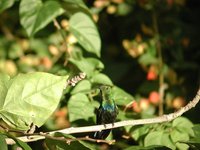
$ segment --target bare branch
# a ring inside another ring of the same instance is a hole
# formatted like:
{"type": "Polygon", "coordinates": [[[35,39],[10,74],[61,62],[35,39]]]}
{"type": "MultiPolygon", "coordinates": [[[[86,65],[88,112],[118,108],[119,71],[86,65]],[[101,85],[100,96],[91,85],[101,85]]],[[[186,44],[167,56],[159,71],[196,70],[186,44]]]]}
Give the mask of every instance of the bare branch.
{"type": "MultiPolygon", "coordinates": [[[[192,108],[196,106],[200,99],[200,89],[199,89],[196,95],[193,99],[193,100],[189,102],[186,106],[180,109],[176,112],[167,115],[163,115],[158,117],[146,119],[130,120],[123,121],[117,122],[114,125],[114,126],[111,124],[106,124],[106,128],[104,125],[100,125],[81,127],[75,127],[77,128],[72,127],[60,130],[44,133],[37,133],[31,134],[26,134],[26,136],[18,137],[18,139],[23,141],[26,142],[30,142],[45,139],[45,136],[52,136],[55,134],[53,133],[59,132],[67,134],[80,133],[88,132],[92,132],[99,131],[107,129],[116,128],[126,126],[133,126],[147,124],[159,123],[172,121],[173,120],[178,117],[192,108]],[[28,135],[29,138],[27,138],[27,135],[28,135]]],[[[7,138],[6,140],[7,144],[13,144],[15,143],[13,139],[7,138]]]]}

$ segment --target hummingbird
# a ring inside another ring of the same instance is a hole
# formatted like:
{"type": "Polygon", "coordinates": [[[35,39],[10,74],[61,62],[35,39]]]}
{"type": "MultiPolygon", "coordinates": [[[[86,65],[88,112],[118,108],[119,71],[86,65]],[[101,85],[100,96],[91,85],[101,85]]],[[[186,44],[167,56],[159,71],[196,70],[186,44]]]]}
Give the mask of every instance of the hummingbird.
{"type": "MultiPolygon", "coordinates": [[[[112,96],[111,91],[112,87],[107,85],[103,85],[98,89],[100,89],[101,99],[100,105],[96,113],[96,121],[97,125],[99,125],[103,124],[105,127],[105,124],[112,123],[114,126],[114,123],[118,114],[118,109],[112,96]]],[[[108,130],[104,130],[95,132],[94,137],[96,139],[105,139],[109,134],[111,130],[112,129],[106,129],[108,130]]]]}

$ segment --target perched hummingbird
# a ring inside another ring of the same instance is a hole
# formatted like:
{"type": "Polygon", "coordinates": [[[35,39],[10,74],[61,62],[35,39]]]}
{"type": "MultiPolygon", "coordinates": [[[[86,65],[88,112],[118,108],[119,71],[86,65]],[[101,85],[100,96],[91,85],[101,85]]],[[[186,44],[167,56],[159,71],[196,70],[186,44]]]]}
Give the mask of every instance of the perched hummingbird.
{"type": "MultiPolygon", "coordinates": [[[[104,125],[112,122],[113,126],[116,119],[118,113],[118,109],[115,103],[111,93],[111,86],[104,85],[100,87],[101,99],[100,107],[98,108],[96,116],[97,124],[97,125],[104,124],[104,125]]],[[[106,129],[108,130],[104,130],[96,132],[95,131],[94,138],[97,139],[105,139],[109,134],[111,130],[112,129],[106,129]]]]}

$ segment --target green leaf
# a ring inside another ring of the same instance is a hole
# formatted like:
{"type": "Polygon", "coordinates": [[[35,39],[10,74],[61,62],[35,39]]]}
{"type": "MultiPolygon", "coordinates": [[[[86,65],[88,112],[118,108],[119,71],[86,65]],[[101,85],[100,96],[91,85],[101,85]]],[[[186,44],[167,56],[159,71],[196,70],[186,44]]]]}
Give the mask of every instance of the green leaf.
{"type": "Polygon", "coordinates": [[[103,73],[100,73],[93,75],[91,79],[92,84],[93,83],[100,84],[109,85],[113,85],[113,84],[110,78],[104,74],[103,73]]]}
{"type": "Polygon", "coordinates": [[[144,143],[145,146],[158,145],[163,145],[167,147],[175,150],[175,146],[173,142],[171,140],[169,136],[169,134],[165,133],[163,132],[165,131],[154,131],[150,132],[145,138],[144,143]]]}
{"type": "Polygon", "coordinates": [[[176,143],[176,147],[182,150],[187,150],[188,149],[188,145],[187,145],[183,143],[178,142],[180,141],[189,140],[189,136],[188,133],[184,132],[181,132],[176,129],[175,129],[170,132],[170,136],[173,142],[176,143]]]}
{"type": "Polygon", "coordinates": [[[8,150],[7,144],[5,138],[7,137],[5,136],[6,135],[0,134],[0,149],[3,150],[8,150]]]}
{"type": "Polygon", "coordinates": [[[73,4],[80,7],[87,8],[87,7],[83,1],[81,0],[63,0],[64,2],[73,4]]]}
{"type": "Polygon", "coordinates": [[[133,101],[134,98],[129,94],[125,92],[125,91],[120,88],[115,86],[115,87],[112,88],[112,92],[113,98],[114,98],[117,105],[126,105],[133,101]]]}
{"type": "Polygon", "coordinates": [[[172,150],[169,148],[164,146],[160,146],[155,145],[151,146],[144,147],[140,146],[131,146],[123,150],[172,150]]]}
{"type": "Polygon", "coordinates": [[[71,92],[71,94],[76,94],[76,93],[89,91],[91,88],[91,83],[87,80],[83,80],[79,82],[74,88],[71,92]]]}
{"type": "Polygon", "coordinates": [[[0,101],[0,110],[1,110],[5,100],[6,95],[8,90],[8,86],[10,78],[10,77],[4,74],[0,74],[0,94],[1,92],[0,101]]]}
{"type": "Polygon", "coordinates": [[[75,120],[83,119],[87,120],[91,117],[94,117],[94,108],[91,104],[91,103],[86,95],[82,93],[77,93],[79,94],[72,95],[69,100],[68,104],[69,114],[69,118],[70,122],[77,121],[75,120]]]}
{"type": "Polygon", "coordinates": [[[173,142],[175,143],[179,141],[185,140],[189,140],[189,135],[185,132],[181,132],[176,129],[175,129],[170,132],[170,136],[173,142]]]}
{"type": "Polygon", "coordinates": [[[10,7],[14,4],[15,0],[1,0],[0,3],[0,13],[4,11],[6,9],[10,7]]]}
{"type": "Polygon", "coordinates": [[[189,148],[189,146],[187,144],[178,142],[177,144],[176,142],[176,147],[180,150],[188,150],[189,148]]]}
{"type": "Polygon", "coordinates": [[[200,138],[200,124],[195,124],[194,127],[192,127],[194,134],[195,137],[200,138]]]}
{"type": "Polygon", "coordinates": [[[198,138],[193,138],[191,139],[187,141],[188,140],[181,141],[179,142],[184,143],[195,149],[196,147],[196,149],[200,149],[200,139],[198,138]]]}
{"type": "Polygon", "coordinates": [[[4,102],[0,107],[0,114],[2,118],[6,123],[12,127],[23,130],[27,130],[32,122],[39,127],[45,123],[45,122],[56,108],[62,95],[63,89],[66,83],[67,76],[56,76],[48,73],[36,72],[37,73],[20,74],[11,80],[9,80],[11,83],[6,95],[4,102]]]}
{"type": "Polygon", "coordinates": [[[131,134],[131,135],[135,140],[139,140],[140,137],[144,136],[149,132],[150,128],[151,125],[143,125],[145,126],[135,127],[135,128],[131,134]]]}
{"type": "Polygon", "coordinates": [[[65,15],[66,13],[68,17],[69,17],[78,12],[83,12],[89,15],[91,15],[90,11],[83,1],[81,0],[62,0],[64,1],[63,5],[62,5],[66,12],[65,15]]]}
{"type": "Polygon", "coordinates": [[[193,130],[192,129],[193,125],[191,121],[184,117],[178,117],[180,118],[175,118],[177,119],[173,120],[172,125],[172,127],[174,127],[181,132],[186,133],[189,135],[193,136],[194,134],[193,130]]]}
{"type": "Polygon", "coordinates": [[[144,54],[139,57],[139,63],[144,65],[157,64],[158,62],[158,60],[155,55],[154,57],[151,53],[148,52],[144,54]]]}
{"type": "Polygon", "coordinates": [[[104,67],[103,63],[97,59],[93,58],[85,58],[82,56],[82,52],[79,50],[74,49],[73,53],[72,51],[72,57],[68,60],[73,64],[81,71],[86,73],[87,75],[87,77],[91,77],[97,69],[98,70],[102,70],[104,67]]]}
{"type": "Polygon", "coordinates": [[[80,45],[87,51],[96,54],[99,58],[100,56],[101,42],[99,34],[95,25],[91,18],[87,15],[83,13],[79,12],[70,17],[69,24],[69,29],[77,39],[80,45]]]}
{"type": "Polygon", "coordinates": [[[25,29],[27,33],[29,36],[33,36],[35,33],[43,28],[56,18],[58,16],[65,12],[57,1],[47,1],[43,4],[41,0],[21,0],[20,7],[20,21],[22,25],[25,29]]]}

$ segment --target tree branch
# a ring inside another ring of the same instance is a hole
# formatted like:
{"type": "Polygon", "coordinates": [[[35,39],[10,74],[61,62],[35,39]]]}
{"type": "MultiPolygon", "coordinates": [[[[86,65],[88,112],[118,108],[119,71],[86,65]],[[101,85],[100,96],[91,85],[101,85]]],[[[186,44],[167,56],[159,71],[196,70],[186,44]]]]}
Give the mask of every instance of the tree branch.
{"type": "MultiPolygon", "coordinates": [[[[82,127],[72,127],[60,130],[48,132],[46,133],[40,133],[26,134],[26,136],[18,137],[18,139],[24,142],[30,142],[45,139],[45,136],[48,136],[48,139],[50,136],[54,136],[54,133],[59,132],[66,134],[80,133],[89,132],[101,131],[102,130],[116,128],[126,126],[133,126],[147,124],[159,123],[172,121],[173,120],[178,117],[192,108],[196,106],[200,99],[200,89],[199,89],[196,95],[193,99],[193,100],[189,102],[186,106],[180,109],[176,112],[167,115],[163,115],[158,117],[146,119],[130,120],[122,121],[114,123],[114,127],[112,124],[106,124],[106,127],[103,125],[88,126],[82,127]],[[27,137],[28,135],[28,139],[27,137]]],[[[9,138],[6,139],[7,144],[14,144],[15,142],[13,139],[9,138]]]]}

